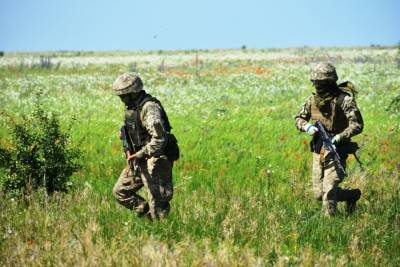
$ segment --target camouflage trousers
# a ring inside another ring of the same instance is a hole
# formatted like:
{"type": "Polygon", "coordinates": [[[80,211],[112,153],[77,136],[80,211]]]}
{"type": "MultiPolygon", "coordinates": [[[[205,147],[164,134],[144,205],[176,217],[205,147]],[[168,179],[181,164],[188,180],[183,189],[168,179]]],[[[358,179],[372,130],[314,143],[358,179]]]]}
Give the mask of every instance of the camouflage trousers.
{"type": "Polygon", "coordinates": [[[124,206],[137,212],[139,216],[145,215],[149,212],[152,219],[158,219],[164,217],[169,213],[170,207],[169,203],[173,196],[172,170],[173,162],[169,161],[166,157],[162,156],[163,157],[154,157],[144,160],[134,161],[132,165],[125,167],[118,179],[113,189],[113,193],[117,201],[124,206]],[[138,194],[138,192],[143,186],[145,187],[148,195],[148,203],[143,197],[138,194]]]}
{"type": "MultiPolygon", "coordinates": [[[[331,216],[336,214],[337,202],[344,201],[351,201],[354,197],[353,190],[339,188],[339,184],[343,181],[344,177],[338,175],[336,163],[335,163],[331,154],[330,154],[322,148],[321,154],[313,153],[312,176],[313,189],[314,197],[318,200],[322,201],[323,205],[323,212],[327,215],[331,216]]],[[[344,168],[346,167],[346,163],[347,155],[341,155],[341,162],[344,168]]]]}

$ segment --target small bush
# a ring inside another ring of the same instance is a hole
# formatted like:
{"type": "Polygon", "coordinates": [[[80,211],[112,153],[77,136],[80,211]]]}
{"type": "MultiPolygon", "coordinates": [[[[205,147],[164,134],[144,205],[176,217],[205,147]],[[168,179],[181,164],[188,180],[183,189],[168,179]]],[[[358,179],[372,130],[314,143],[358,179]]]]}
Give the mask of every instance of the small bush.
{"type": "Polygon", "coordinates": [[[10,140],[2,140],[0,144],[0,169],[2,169],[2,177],[0,181],[0,185],[3,191],[8,192],[14,195],[28,194],[43,187],[50,194],[56,191],[62,191],[66,193],[72,184],[69,180],[71,175],[79,169],[80,165],[76,162],[80,155],[80,151],[76,148],[71,147],[68,131],[62,131],[60,125],[59,121],[56,115],[45,112],[42,106],[38,103],[33,112],[18,119],[12,118],[8,115],[6,120],[9,121],[7,128],[10,130],[11,136],[10,140]]]}
{"type": "Polygon", "coordinates": [[[38,59],[32,60],[30,63],[23,60],[21,60],[19,66],[20,70],[31,69],[46,69],[50,70],[54,69],[57,70],[60,68],[61,64],[61,62],[57,62],[55,63],[50,56],[45,56],[41,55],[38,59]]]}
{"type": "Polygon", "coordinates": [[[164,72],[166,68],[165,66],[165,62],[163,59],[158,67],[158,71],[160,72],[164,72]]]}
{"type": "Polygon", "coordinates": [[[5,53],[2,51],[0,51],[0,57],[3,57],[5,53]]]}
{"type": "Polygon", "coordinates": [[[137,72],[137,63],[136,62],[132,62],[134,63],[130,64],[129,69],[131,72],[137,72]]]}
{"type": "Polygon", "coordinates": [[[40,61],[32,66],[33,68],[50,69],[58,69],[60,66],[60,62],[59,62],[56,64],[53,62],[50,56],[40,56],[39,60],[40,61]]]}
{"type": "Polygon", "coordinates": [[[39,67],[42,68],[48,68],[48,69],[52,68],[53,63],[52,62],[50,57],[46,56],[40,56],[40,60],[39,67]]]}

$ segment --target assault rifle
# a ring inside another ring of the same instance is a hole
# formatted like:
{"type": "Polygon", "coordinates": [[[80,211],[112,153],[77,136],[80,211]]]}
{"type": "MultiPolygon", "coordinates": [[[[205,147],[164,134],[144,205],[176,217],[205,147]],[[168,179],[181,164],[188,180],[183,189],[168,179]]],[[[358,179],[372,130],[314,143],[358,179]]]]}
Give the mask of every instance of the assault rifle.
{"type": "MultiPolygon", "coordinates": [[[[121,127],[120,132],[120,138],[122,142],[123,148],[125,155],[126,159],[134,153],[134,147],[129,135],[127,127],[127,125],[125,124],[121,127]]],[[[132,165],[130,161],[129,163],[131,165],[132,165]]]]}
{"type": "Polygon", "coordinates": [[[334,161],[338,167],[338,171],[339,175],[341,174],[345,176],[347,176],[347,174],[343,166],[340,161],[340,157],[337,151],[336,147],[332,142],[324,127],[320,121],[316,121],[315,125],[318,129],[318,133],[317,131],[318,138],[322,144],[325,150],[329,151],[333,156],[334,157],[334,161]]]}

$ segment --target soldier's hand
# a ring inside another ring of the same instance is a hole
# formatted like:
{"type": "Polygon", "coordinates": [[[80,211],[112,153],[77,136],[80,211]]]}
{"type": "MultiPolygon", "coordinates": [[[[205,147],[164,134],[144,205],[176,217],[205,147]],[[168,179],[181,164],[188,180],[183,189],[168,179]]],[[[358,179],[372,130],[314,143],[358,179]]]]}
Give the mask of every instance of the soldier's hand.
{"type": "Polygon", "coordinates": [[[131,154],[133,155],[129,155],[127,158],[127,160],[128,162],[133,161],[136,159],[136,154],[131,154]]]}
{"type": "Polygon", "coordinates": [[[334,136],[331,140],[332,144],[337,145],[341,140],[342,139],[340,135],[338,134],[334,136]]]}
{"type": "Polygon", "coordinates": [[[313,125],[309,123],[307,123],[304,127],[305,132],[308,133],[308,134],[313,136],[314,135],[318,132],[318,128],[313,125]]]}

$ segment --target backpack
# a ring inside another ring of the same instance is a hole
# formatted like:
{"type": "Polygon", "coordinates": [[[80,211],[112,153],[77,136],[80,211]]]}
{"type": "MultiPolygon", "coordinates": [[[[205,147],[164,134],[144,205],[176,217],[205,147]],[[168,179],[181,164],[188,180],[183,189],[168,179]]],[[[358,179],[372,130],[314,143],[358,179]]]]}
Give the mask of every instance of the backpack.
{"type": "Polygon", "coordinates": [[[349,81],[345,81],[347,82],[340,83],[338,86],[339,88],[344,94],[340,94],[338,97],[337,102],[336,102],[339,107],[342,105],[344,98],[346,95],[346,94],[352,96],[355,102],[355,97],[358,92],[358,90],[357,92],[353,83],[349,81]]]}

